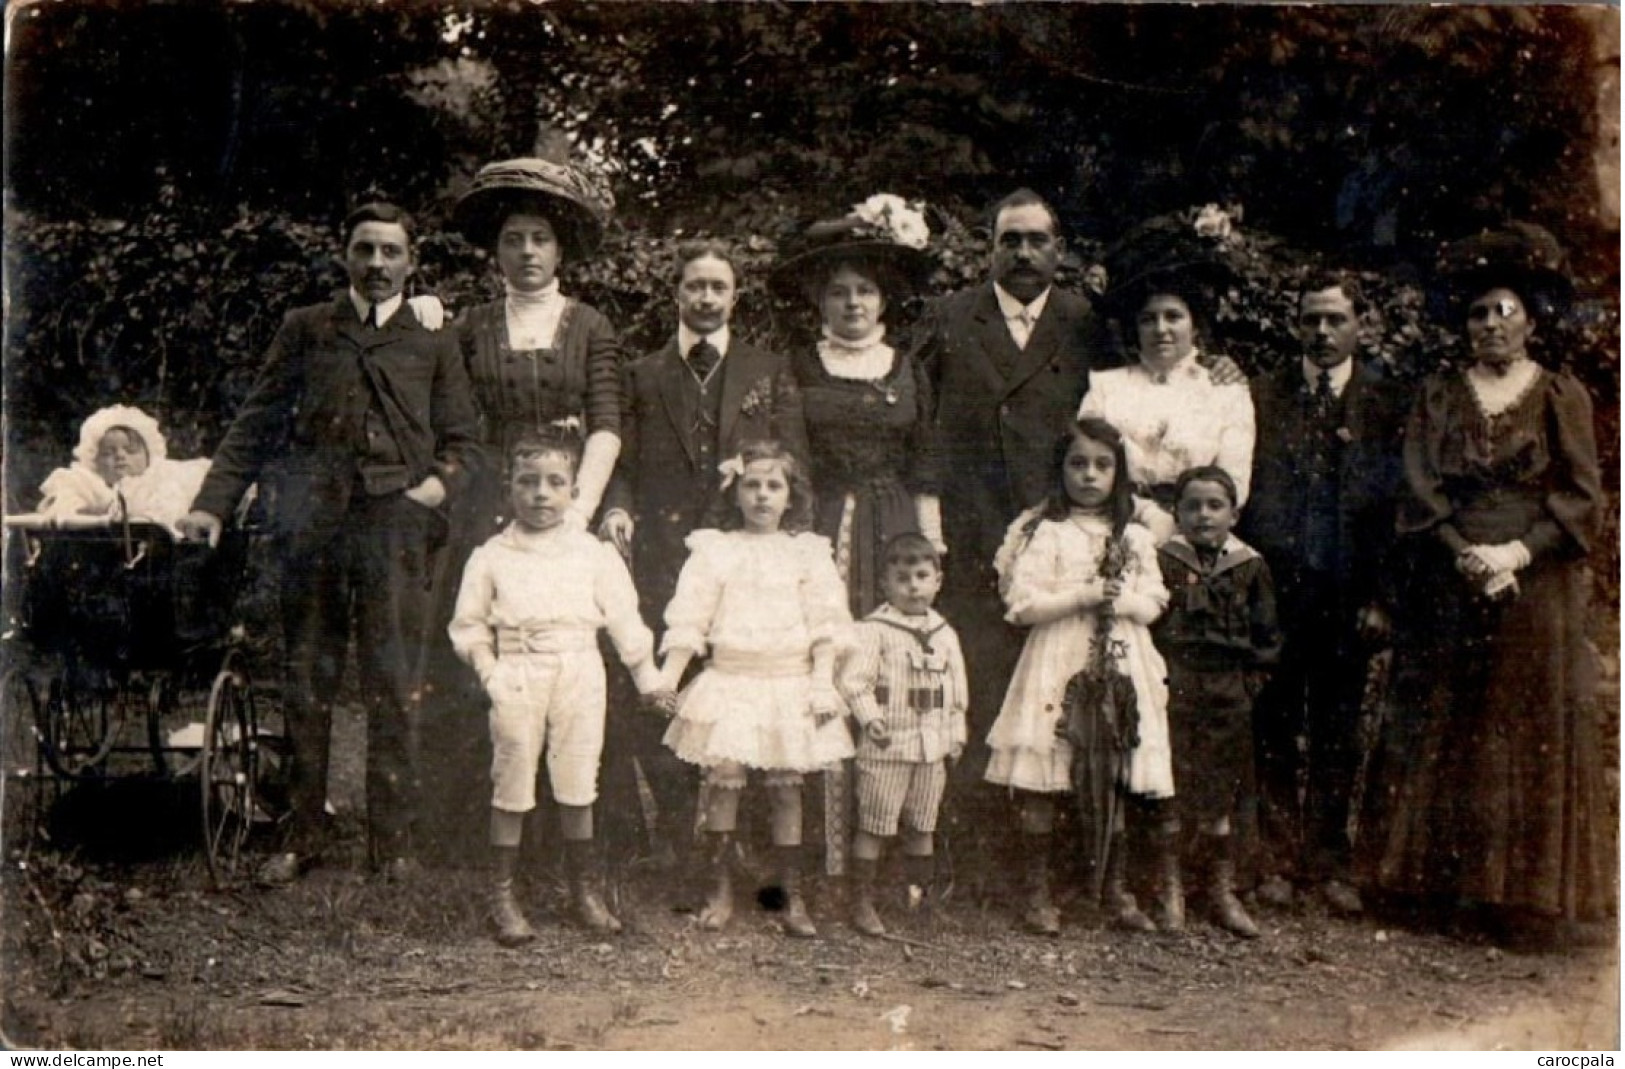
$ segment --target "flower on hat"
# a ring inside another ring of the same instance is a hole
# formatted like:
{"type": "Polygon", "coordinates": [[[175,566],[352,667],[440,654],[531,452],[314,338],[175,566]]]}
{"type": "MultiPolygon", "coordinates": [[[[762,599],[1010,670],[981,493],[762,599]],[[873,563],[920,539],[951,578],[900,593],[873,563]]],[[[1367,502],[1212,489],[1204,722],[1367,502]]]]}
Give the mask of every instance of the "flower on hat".
{"type": "Polygon", "coordinates": [[[914,249],[925,249],[930,239],[930,230],[924,216],[924,203],[918,201],[911,203],[894,194],[879,193],[854,206],[853,213],[870,232],[862,236],[881,238],[914,249]]]}
{"type": "Polygon", "coordinates": [[[1232,221],[1228,213],[1215,204],[1210,203],[1196,209],[1193,225],[1198,236],[1207,239],[1216,240],[1222,244],[1227,242],[1232,236],[1233,228],[1232,221]]]}

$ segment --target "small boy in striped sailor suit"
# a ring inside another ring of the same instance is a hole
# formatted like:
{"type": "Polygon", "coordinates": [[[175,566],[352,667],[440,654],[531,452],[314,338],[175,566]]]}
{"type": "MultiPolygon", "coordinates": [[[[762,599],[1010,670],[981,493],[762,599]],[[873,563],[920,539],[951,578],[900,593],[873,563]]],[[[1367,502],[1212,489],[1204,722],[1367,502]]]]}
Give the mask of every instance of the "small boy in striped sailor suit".
{"type": "Polygon", "coordinates": [[[928,887],[932,876],[935,827],[947,780],[945,760],[958,760],[967,740],[967,682],[958,635],[931,606],[942,585],[941,559],[929,540],[912,532],[892,538],[883,551],[882,590],[887,601],[855,626],[853,642],[839,668],[837,686],[861,728],[856,755],[857,828],[852,845],[852,924],[863,934],[880,935],[886,932],[873,902],[874,881],[885,842],[897,835],[901,824],[906,871],[911,889],[928,887]]]}

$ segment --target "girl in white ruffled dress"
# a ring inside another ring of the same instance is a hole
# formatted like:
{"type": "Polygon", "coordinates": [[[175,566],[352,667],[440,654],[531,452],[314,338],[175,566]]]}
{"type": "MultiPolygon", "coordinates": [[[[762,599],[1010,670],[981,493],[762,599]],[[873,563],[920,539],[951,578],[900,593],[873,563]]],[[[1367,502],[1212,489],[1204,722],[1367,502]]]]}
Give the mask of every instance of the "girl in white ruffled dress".
{"type": "Polygon", "coordinates": [[[810,533],[813,494],[800,462],[776,442],[757,441],[722,466],[735,508],[727,530],[698,530],[686,541],[690,551],[666,614],[664,679],[674,687],[693,657],[708,656],[705,668],[683,693],[664,741],[678,757],[703,769],[706,792],[704,827],[710,840],[713,886],[700,919],[703,928],[722,929],[732,914],[731,858],[740,796],[749,769],[762,771],[772,806],[772,839],[779,859],[784,927],[792,936],[816,935],[800,890],[803,776],[855,753],[832,679],[837,641],[850,622],[845,590],[827,538],[810,533]]]}
{"type": "MultiPolygon", "coordinates": [[[[1057,801],[1072,792],[1072,744],[1056,733],[1065,713],[1067,683],[1090,664],[1097,625],[1109,616],[1114,667],[1132,681],[1139,721],[1139,743],[1132,754],[1124,791],[1152,798],[1173,797],[1174,789],[1166,714],[1166,669],[1147,628],[1168,605],[1151,531],[1131,520],[1134,511],[1122,437],[1102,419],[1083,419],[1058,443],[1055,455],[1056,485],[1048,500],[1012,523],[995,563],[1010,623],[1031,628],[988,740],[992,753],[985,779],[1010,788],[1018,800],[1028,888],[1023,923],[1037,933],[1056,934],[1060,919],[1049,894],[1049,860],[1057,801]]],[[[1133,918],[1144,920],[1126,889],[1120,837],[1111,852],[1105,903],[1119,922],[1141,927],[1133,918]]]]}
{"type": "Polygon", "coordinates": [[[119,519],[160,523],[174,532],[176,522],[187,514],[211,463],[208,459],[179,461],[167,458],[167,445],[156,420],[139,408],[117,404],[97,411],[83,422],[71,466],[54,470],[41,485],[42,501],[36,512],[56,523],[69,522],[81,517],[119,519]]]}

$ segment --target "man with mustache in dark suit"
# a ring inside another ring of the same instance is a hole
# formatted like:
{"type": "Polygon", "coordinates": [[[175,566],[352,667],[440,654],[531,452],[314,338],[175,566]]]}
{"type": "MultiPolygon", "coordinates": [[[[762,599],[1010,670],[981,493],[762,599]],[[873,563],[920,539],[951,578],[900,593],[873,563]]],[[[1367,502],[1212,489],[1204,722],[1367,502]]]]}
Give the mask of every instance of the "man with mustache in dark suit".
{"type": "Polygon", "coordinates": [[[339,692],[353,626],[368,733],[367,806],[371,860],[389,876],[404,876],[414,868],[411,835],[415,814],[414,719],[418,700],[417,657],[427,610],[428,555],[446,520],[441,511],[482,461],[472,394],[454,337],[422,326],[402,293],[414,269],[410,216],[392,204],[374,202],[358,208],[344,221],[344,259],[351,286],[332,302],[291,310],[272,342],[254,387],[229,429],[182,530],[214,543],[248,487],[263,479],[272,489],[285,647],[282,703],[286,721],[291,812],[284,851],[261,867],[262,884],[290,883],[321,852],[333,704],[339,692]]]}

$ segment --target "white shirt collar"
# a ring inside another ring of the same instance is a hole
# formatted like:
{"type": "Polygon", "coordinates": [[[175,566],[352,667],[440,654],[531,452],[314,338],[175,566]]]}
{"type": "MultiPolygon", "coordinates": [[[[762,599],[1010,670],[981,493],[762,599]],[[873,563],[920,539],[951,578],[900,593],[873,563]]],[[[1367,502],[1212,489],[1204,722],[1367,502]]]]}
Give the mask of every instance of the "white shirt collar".
{"type": "Polygon", "coordinates": [[[935,630],[943,620],[933,607],[928,607],[926,613],[921,616],[916,616],[904,613],[887,602],[883,603],[870,613],[870,618],[888,619],[904,625],[916,631],[922,632],[935,630]]]}
{"type": "MultiPolygon", "coordinates": [[[[404,300],[404,295],[398,293],[393,297],[378,304],[378,326],[386,325],[400,308],[404,300]]],[[[349,298],[359,320],[363,323],[367,322],[369,309],[372,305],[351,286],[349,293],[349,298]]]]}
{"type": "MultiPolygon", "coordinates": [[[[1353,374],[1354,362],[1352,357],[1329,369],[1331,390],[1335,397],[1341,397],[1353,374]]],[[[1322,368],[1306,357],[1301,360],[1302,373],[1311,393],[1318,389],[1322,368]]]]}
{"type": "Polygon", "coordinates": [[[1030,303],[1024,304],[995,282],[993,287],[998,304],[1005,319],[1016,319],[1024,313],[1034,324],[1042,314],[1047,304],[1047,300],[1051,291],[1048,287],[1030,303]]]}
{"type": "Polygon", "coordinates": [[[724,358],[728,354],[730,341],[730,326],[726,324],[710,334],[702,335],[693,331],[680,321],[678,328],[678,344],[679,354],[685,358],[694,345],[703,339],[709,341],[724,358]]]}

